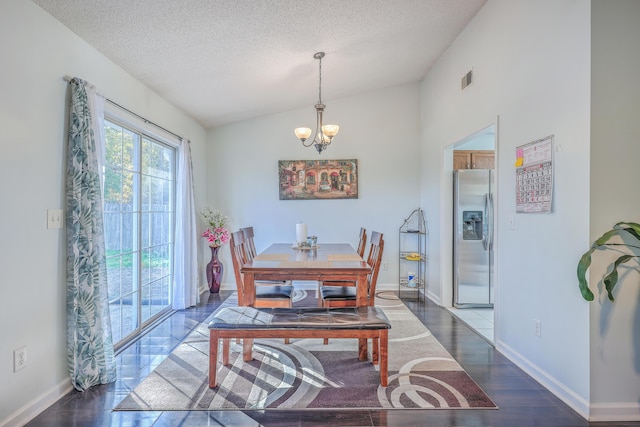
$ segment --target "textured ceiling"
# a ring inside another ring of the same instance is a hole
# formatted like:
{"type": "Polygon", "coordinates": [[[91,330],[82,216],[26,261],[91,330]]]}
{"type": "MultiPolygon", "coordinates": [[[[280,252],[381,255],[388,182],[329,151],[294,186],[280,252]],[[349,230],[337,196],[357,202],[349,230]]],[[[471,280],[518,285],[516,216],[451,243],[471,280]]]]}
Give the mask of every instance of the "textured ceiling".
{"type": "Polygon", "coordinates": [[[330,100],[376,89],[420,80],[487,0],[32,0],[111,60],[166,99],[192,116],[206,128],[271,113],[307,106],[312,110],[318,96],[318,61],[312,57],[316,51],[325,51],[326,55],[322,62],[322,98],[330,110],[330,100]]]}

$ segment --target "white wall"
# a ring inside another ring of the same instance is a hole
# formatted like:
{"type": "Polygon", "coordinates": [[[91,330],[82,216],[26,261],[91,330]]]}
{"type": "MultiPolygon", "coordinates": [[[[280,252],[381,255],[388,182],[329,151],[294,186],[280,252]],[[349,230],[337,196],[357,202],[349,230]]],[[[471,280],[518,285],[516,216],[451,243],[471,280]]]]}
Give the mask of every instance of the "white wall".
{"type": "MultiPolygon", "coordinates": [[[[0,423],[19,424],[48,406],[70,387],[66,365],[65,255],[64,230],[46,230],[46,209],[63,207],[66,85],[61,76],[74,74],[95,84],[108,97],[192,141],[198,206],[218,207],[232,217],[234,229],[248,224],[256,227],[259,250],[274,240],[293,240],[295,222],[302,220],[325,242],[351,237],[354,246],[360,225],[385,232],[387,272],[381,271],[380,283],[397,284],[397,228],[420,200],[430,225],[429,292],[437,301],[450,291],[450,176],[444,173],[444,148],[493,123],[498,116],[498,204],[496,346],[585,416],[589,414],[605,419],[617,413],[638,414],[639,361],[637,283],[621,285],[615,304],[582,302],[577,289],[574,264],[592,240],[618,220],[637,220],[638,197],[628,191],[638,179],[634,161],[638,156],[638,85],[635,85],[638,2],[627,1],[591,3],[579,0],[537,1],[490,0],[421,84],[401,86],[340,100],[327,100],[326,119],[341,125],[341,132],[322,158],[358,158],[360,170],[360,199],[327,201],[278,201],[277,159],[318,159],[312,148],[302,148],[291,129],[314,120],[313,98],[307,108],[230,125],[206,132],[199,125],[118,68],[31,2],[7,0],[0,4],[0,50],[5,66],[0,85],[0,196],[0,288],[6,300],[0,313],[3,330],[0,336],[0,423]],[[551,134],[555,134],[555,204],[550,215],[516,215],[516,231],[506,228],[506,218],[514,214],[514,147],[551,134]],[[12,350],[27,344],[30,365],[15,374],[12,370],[12,350]],[[463,92],[459,90],[460,77],[473,67],[475,83],[463,92]],[[542,337],[533,335],[533,318],[543,321],[542,337]],[[609,190],[624,179],[627,185],[625,194],[609,190]],[[592,145],[589,153],[589,108],[593,92],[591,120],[592,145]],[[590,55],[590,21],[593,17],[593,59],[590,55]],[[594,80],[590,90],[590,66],[594,80]]],[[[225,284],[233,287],[227,249],[225,284]]]]}
{"type": "MultiPolygon", "coordinates": [[[[640,174],[638,163],[640,156],[640,86],[637,82],[640,59],[637,48],[640,44],[640,2],[627,0],[614,2],[594,1],[592,8],[592,24],[591,181],[591,210],[590,239],[594,240],[619,221],[640,222],[640,200],[636,189],[640,174]]],[[[640,315],[638,273],[636,269],[621,277],[614,293],[616,302],[610,303],[604,294],[591,304],[591,385],[592,419],[640,419],[640,315]]],[[[610,259],[614,252],[596,254],[590,275],[593,291],[601,287],[600,279],[604,273],[603,262],[610,259]]]]}
{"type": "Polygon", "coordinates": [[[65,161],[66,137],[65,132],[67,84],[62,77],[66,75],[78,76],[95,84],[105,96],[176,133],[192,139],[197,197],[203,199],[206,189],[204,161],[206,132],[196,122],[143,86],[31,2],[20,0],[3,0],[0,5],[0,55],[3,59],[3,72],[0,81],[0,198],[0,289],[3,299],[0,321],[2,332],[0,336],[0,424],[19,425],[35,415],[70,389],[66,358],[65,231],[46,229],[46,209],[62,208],[64,204],[65,161]],[[19,372],[13,373],[13,350],[26,345],[28,353],[28,366],[19,372]]]}
{"type": "MultiPolygon", "coordinates": [[[[257,249],[261,250],[273,242],[293,242],[295,238],[295,224],[300,221],[308,224],[309,232],[318,236],[318,243],[348,241],[356,248],[360,226],[384,233],[385,243],[383,262],[389,262],[389,270],[380,272],[378,284],[398,284],[398,230],[404,220],[419,203],[420,158],[416,155],[419,149],[419,83],[413,83],[339,100],[326,100],[325,122],[340,124],[340,131],[326,151],[319,155],[313,147],[304,148],[293,132],[294,128],[306,124],[311,127],[315,122],[314,100],[310,99],[306,108],[219,127],[209,131],[208,171],[209,182],[207,200],[211,206],[223,210],[232,220],[232,229],[251,225],[255,228],[257,249]],[[358,159],[359,198],[346,200],[279,200],[278,160],[323,159],[358,159]]],[[[223,286],[235,286],[229,250],[225,248],[223,261],[227,269],[223,279],[223,286]]]]}
{"type": "Polygon", "coordinates": [[[495,341],[496,347],[586,417],[589,410],[589,360],[588,305],[579,294],[575,272],[577,260],[589,244],[589,185],[590,3],[581,0],[539,1],[489,0],[446,53],[425,77],[422,87],[422,203],[429,221],[433,224],[429,249],[431,253],[431,284],[432,298],[447,304],[451,290],[451,178],[444,165],[444,148],[498,120],[497,169],[498,184],[496,221],[496,277],[495,341]],[[555,169],[553,210],[551,214],[515,214],[515,147],[551,134],[555,135],[554,165],[555,169]],[[460,91],[460,78],[473,67],[475,82],[464,91],[460,91]],[[534,318],[542,321],[542,336],[534,335],[534,318]],[[507,217],[516,216],[516,230],[507,229],[507,217]]]}

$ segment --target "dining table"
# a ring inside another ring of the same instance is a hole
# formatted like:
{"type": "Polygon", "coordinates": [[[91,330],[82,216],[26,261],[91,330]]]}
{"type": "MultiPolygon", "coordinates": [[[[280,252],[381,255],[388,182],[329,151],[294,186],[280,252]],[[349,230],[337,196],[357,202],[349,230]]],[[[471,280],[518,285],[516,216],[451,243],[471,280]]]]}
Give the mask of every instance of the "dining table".
{"type": "MultiPolygon", "coordinates": [[[[243,292],[242,305],[253,306],[255,299],[255,282],[260,280],[271,281],[351,281],[356,283],[356,306],[368,306],[368,276],[372,270],[368,263],[362,258],[349,243],[330,243],[318,244],[313,247],[287,243],[274,243],[251,260],[243,264],[240,270],[243,275],[243,292]]],[[[367,360],[368,356],[367,339],[359,339],[358,352],[360,360],[367,360]]],[[[251,352],[246,350],[252,346],[251,340],[245,340],[245,357],[251,352]]]]}
{"type": "Polygon", "coordinates": [[[295,280],[312,281],[351,281],[356,283],[356,306],[368,306],[368,276],[371,272],[371,267],[356,251],[349,243],[331,243],[319,244],[314,247],[308,246],[300,246],[289,243],[275,243],[241,266],[241,272],[243,276],[243,305],[252,306],[255,300],[255,282],[263,280],[268,281],[291,281],[295,280]]]}

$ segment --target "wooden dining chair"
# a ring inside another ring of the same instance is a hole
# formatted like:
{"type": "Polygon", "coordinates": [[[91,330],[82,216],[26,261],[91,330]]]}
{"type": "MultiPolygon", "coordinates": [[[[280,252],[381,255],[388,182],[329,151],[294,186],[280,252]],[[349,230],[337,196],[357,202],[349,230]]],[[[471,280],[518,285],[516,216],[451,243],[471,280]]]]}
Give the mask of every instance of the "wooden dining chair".
{"type": "MultiPolygon", "coordinates": [[[[368,276],[367,280],[368,300],[368,305],[373,306],[375,301],[375,291],[379,270],[382,260],[384,245],[383,234],[375,231],[373,231],[371,235],[369,255],[367,261],[371,268],[371,272],[368,276]]],[[[320,291],[321,307],[348,307],[356,305],[356,287],[352,284],[349,286],[321,286],[320,291]]]]}
{"type": "MultiPolygon", "coordinates": [[[[369,256],[368,254],[367,262],[371,268],[371,272],[367,278],[367,302],[369,306],[374,306],[375,302],[375,292],[379,270],[382,260],[384,245],[383,234],[375,231],[371,233],[369,256]]],[[[352,307],[356,306],[357,300],[356,286],[352,284],[348,286],[321,286],[319,294],[320,302],[319,306],[326,307],[352,307]]],[[[328,344],[328,338],[324,338],[324,345],[328,344]]],[[[377,348],[377,343],[374,342],[373,348],[377,348]]]]}
{"type": "MultiPolygon", "coordinates": [[[[253,307],[259,308],[262,307],[292,307],[293,291],[293,286],[289,285],[275,285],[273,286],[254,286],[255,290],[255,297],[253,307]]],[[[238,305],[243,306],[245,297],[243,275],[241,269],[242,265],[252,259],[247,256],[248,251],[245,246],[246,243],[244,231],[241,230],[231,233],[230,240],[231,253],[236,282],[238,299],[238,305]]],[[[286,338],[284,341],[286,345],[290,343],[290,339],[286,338]]]]}
{"type": "MultiPolygon", "coordinates": [[[[254,307],[292,307],[293,286],[289,285],[277,285],[255,286],[255,300],[254,307]]],[[[243,277],[241,270],[242,265],[250,260],[247,256],[247,250],[245,246],[246,241],[242,231],[231,232],[230,245],[233,265],[236,281],[239,305],[244,305],[244,293],[243,277]]]]}
{"type": "MultiPolygon", "coordinates": [[[[324,286],[354,286],[357,284],[352,281],[318,281],[318,305],[322,307],[322,300],[320,296],[321,288],[324,286]]],[[[365,228],[361,227],[359,237],[359,242],[358,247],[356,251],[360,257],[364,258],[365,248],[366,250],[367,234],[365,228]]]]}
{"type": "MultiPolygon", "coordinates": [[[[252,260],[257,256],[257,251],[255,246],[254,235],[254,230],[252,226],[239,229],[243,233],[244,239],[244,246],[246,258],[247,261],[252,260]]],[[[264,280],[255,281],[255,286],[270,285],[292,285],[291,281],[264,280]]]]}

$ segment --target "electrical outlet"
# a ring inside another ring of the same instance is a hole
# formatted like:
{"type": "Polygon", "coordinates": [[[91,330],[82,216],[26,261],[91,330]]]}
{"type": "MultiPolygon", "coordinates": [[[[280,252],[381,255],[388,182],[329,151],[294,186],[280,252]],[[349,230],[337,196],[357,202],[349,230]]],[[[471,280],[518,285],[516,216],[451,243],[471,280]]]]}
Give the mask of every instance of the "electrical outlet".
{"type": "Polygon", "coordinates": [[[388,270],[389,267],[388,262],[383,262],[382,265],[382,269],[384,270],[388,270]]]}
{"type": "Polygon", "coordinates": [[[534,332],[536,336],[540,337],[541,335],[541,326],[542,328],[541,322],[540,320],[534,319],[535,328],[534,332]]]}
{"type": "Polygon", "coordinates": [[[62,209],[47,209],[47,229],[58,229],[62,228],[62,209]]]}
{"type": "Polygon", "coordinates": [[[14,372],[16,372],[26,367],[27,365],[27,346],[23,346],[13,351],[14,359],[14,372]]]}

